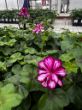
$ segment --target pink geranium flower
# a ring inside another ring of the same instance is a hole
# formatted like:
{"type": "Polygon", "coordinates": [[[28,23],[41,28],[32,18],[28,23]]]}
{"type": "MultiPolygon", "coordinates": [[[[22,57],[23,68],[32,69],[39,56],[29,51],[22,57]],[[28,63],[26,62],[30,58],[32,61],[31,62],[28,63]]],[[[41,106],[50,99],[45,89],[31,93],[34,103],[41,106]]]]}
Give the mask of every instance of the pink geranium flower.
{"type": "Polygon", "coordinates": [[[19,13],[19,16],[27,17],[31,17],[30,16],[28,9],[24,7],[22,7],[19,13]]]}
{"type": "Polygon", "coordinates": [[[43,60],[38,63],[38,69],[39,67],[38,72],[38,78],[37,78],[39,82],[40,82],[43,87],[47,88],[52,89],[56,88],[57,85],[62,86],[63,86],[62,79],[63,78],[66,76],[66,72],[64,68],[63,66],[62,68],[62,64],[61,60],[54,58],[50,56],[47,57],[43,59],[43,60]]]}
{"type": "Polygon", "coordinates": [[[33,30],[33,32],[37,34],[44,31],[44,26],[40,23],[38,24],[36,24],[33,30]]]}

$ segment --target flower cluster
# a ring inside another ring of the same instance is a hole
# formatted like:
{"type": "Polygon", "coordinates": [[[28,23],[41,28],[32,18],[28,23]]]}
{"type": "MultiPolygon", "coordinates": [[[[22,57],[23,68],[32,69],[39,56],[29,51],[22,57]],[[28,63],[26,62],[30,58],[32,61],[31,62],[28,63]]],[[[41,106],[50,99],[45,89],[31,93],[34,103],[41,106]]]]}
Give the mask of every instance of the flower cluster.
{"type": "Polygon", "coordinates": [[[26,7],[22,7],[19,13],[19,16],[25,17],[29,18],[30,16],[28,9],[26,7]]]}
{"type": "Polygon", "coordinates": [[[38,24],[36,24],[33,30],[33,32],[37,34],[44,31],[44,26],[40,23],[38,24]]]}
{"type": "Polygon", "coordinates": [[[39,67],[38,72],[38,78],[37,78],[39,82],[40,82],[43,87],[47,88],[52,89],[56,88],[57,85],[62,86],[63,86],[62,79],[63,78],[66,76],[66,72],[64,68],[63,66],[62,68],[62,64],[61,60],[54,58],[50,56],[49,56],[45,58],[38,63],[38,69],[39,67]]]}

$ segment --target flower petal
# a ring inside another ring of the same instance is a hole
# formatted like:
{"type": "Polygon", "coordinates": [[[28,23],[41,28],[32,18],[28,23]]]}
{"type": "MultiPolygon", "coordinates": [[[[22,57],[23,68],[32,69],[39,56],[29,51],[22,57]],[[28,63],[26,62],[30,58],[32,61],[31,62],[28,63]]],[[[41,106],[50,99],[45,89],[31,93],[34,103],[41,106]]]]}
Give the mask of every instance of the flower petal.
{"type": "Polygon", "coordinates": [[[38,64],[39,68],[47,70],[47,68],[45,64],[44,65],[44,61],[40,61],[38,64]]]}
{"type": "Polygon", "coordinates": [[[52,69],[54,60],[53,57],[49,56],[45,58],[44,61],[45,65],[47,66],[48,70],[51,70],[52,69]]]}
{"type": "Polygon", "coordinates": [[[19,16],[30,17],[30,15],[28,9],[24,7],[23,7],[20,9],[19,16]]]}
{"type": "Polygon", "coordinates": [[[58,68],[55,72],[55,74],[61,76],[61,77],[65,77],[66,76],[66,72],[64,68],[62,67],[60,68],[58,68]]]}
{"type": "Polygon", "coordinates": [[[62,64],[61,60],[58,59],[54,59],[53,70],[57,70],[56,69],[62,66],[62,64]]]}
{"type": "Polygon", "coordinates": [[[47,86],[47,82],[45,80],[43,83],[42,81],[42,86],[46,88],[47,86]]]}
{"type": "Polygon", "coordinates": [[[53,74],[52,75],[52,80],[56,82],[57,83],[58,82],[58,78],[57,75],[53,74]]]}
{"type": "Polygon", "coordinates": [[[36,34],[39,34],[40,32],[41,31],[37,29],[36,32],[36,34]]]}
{"type": "Polygon", "coordinates": [[[36,32],[36,29],[33,29],[33,32],[36,32]]]}
{"type": "Polygon", "coordinates": [[[42,74],[38,76],[38,81],[42,82],[43,81],[44,81],[47,76],[47,74],[42,74]]]}
{"type": "Polygon", "coordinates": [[[41,69],[39,69],[38,72],[40,74],[46,74],[46,71],[41,69]]]}
{"type": "Polygon", "coordinates": [[[59,86],[63,86],[63,84],[61,80],[58,80],[58,84],[59,86]]]}
{"type": "Polygon", "coordinates": [[[56,87],[56,83],[54,81],[50,80],[48,82],[48,88],[53,89],[56,87]]]}

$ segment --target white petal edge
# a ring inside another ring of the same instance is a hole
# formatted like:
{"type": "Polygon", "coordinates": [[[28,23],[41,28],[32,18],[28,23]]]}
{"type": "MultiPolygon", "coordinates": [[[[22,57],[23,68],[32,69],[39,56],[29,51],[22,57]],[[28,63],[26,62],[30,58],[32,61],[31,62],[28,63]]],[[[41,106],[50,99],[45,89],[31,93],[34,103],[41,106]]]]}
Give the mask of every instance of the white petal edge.
{"type": "Polygon", "coordinates": [[[51,89],[55,89],[56,85],[56,83],[55,82],[51,80],[51,81],[48,82],[48,87],[51,89]]]}
{"type": "Polygon", "coordinates": [[[43,81],[44,81],[47,76],[47,74],[42,74],[38,76],[38,81],[42,82],[43,81]]]}
{"type": "Polygon", "coordinates": [[[57,75],[53,74],[52,75],[52,80],[56,82],[57,83],[58,82],[58,78],[57,75]]]}
{"type": "Polygon", "coordinates": [[[63,86],[63,84],[61,80],[58,80],[58,84],[59,86],[63,86]]]}
{"type": "Polygon", "coordinates": [[[64,68],[62,67],[60,68],[59,69],[55,71],[55,75],[56,74],[62,77],[66,76],[66,72],[64,68]]]}

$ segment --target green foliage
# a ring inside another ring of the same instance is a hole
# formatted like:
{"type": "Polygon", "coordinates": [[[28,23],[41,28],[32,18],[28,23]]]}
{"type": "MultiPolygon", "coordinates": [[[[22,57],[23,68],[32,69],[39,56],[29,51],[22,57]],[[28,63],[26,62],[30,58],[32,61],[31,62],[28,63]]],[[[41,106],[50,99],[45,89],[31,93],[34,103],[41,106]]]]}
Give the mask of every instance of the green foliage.
{"type": "Polygon", "coordinates": [[[65,92],[64,91],[60,89],[56,89],[56,91],[54,91],[54,93],[45,94],[41,97],[39,101],[39,105],[37,106],[39,106],[39,110],[63,110],[63,107],[67,106],[69,103],[68,97],[67,96],[65,92]]]}
{"type": "Polygon", "coordinates": [[[77,75],[72,77],[73,79],[73,83],[69,88],[67,92],[67,94],[71,103],[73,103],[77,110],[81,110],[82,108],[82,93],[81,95],[82,91],[82,74],[77,74],[77,75]]]}
{"type": "Polygon", "coordinates": [[[0,86],[0,110],[11,110],[12,107],[15,107],[20,104],[21,100],[22,100],[22,96],[20,94],[16,93],[16,91],[14,85],[10,83],[11,84],[3,85],[5,86],[0,86]]]}
{"type": "Polygon", "coordinates": [[[52,11],[48,9],[43,10],[45,9],[30,9],[29,12],[31,16],[31,17],[32,18],[28,19],[23,20],[25,19],[18,16],[19,10],[8,10],[0,11],[0,19],[3,19],[5,22],[5,19],[8,19],[8,22],[10,19],[13,23],[13,19],[17,20],[16,19],[19,21],[19,25],[22,21],[23,25],[25,23],[32,23],[45,22],[47,21],[50,25],[56,17],[57,16],[56,11],[52,11]]]}
{"type": "Polygon", "coordinates": [[[82,19],[82,9],[76,9],[72,10],[70,14],[73,19],[82,19]]]}
{"type": "Polygon", "coordinates": [[[55,19],[57,15],[55,11],[52,11],[48,9],[42,10],[44,9],[36,9],[32,10],[33,9],[29,10],[32,18],[33,22],[39,22],[43,21],[50,20],[51,23],[54,19],[55,19]]]}
{"type": "Polygon", "coordinates": [[[81,104],[82,106],[82,94],[81,96],[82,90],[82,33],[74,33],[67,31],[64,32],[60,34],[54,33],[51,28],[47,28],[41,33],[37,35],[33,33],[32,32],[32,26],[26,30],[22,30],[14,28],[7,28],[9,27],[0,28],[0,82],[1,80],[0,87],[0,110],[66,110],[66,107],[69,107],[71,103],[78,109],[76,110],[80,110],[82,109],[81,104]],[[67,72],[67,77],[63,80],[64,86],[60,89],[59,87],[52,91],[42,87],[37,81],[37,67],[38,63],[40,60],[49,55],[62,59],[63,65],[67,72]],[[1,102],[4,100],[4,103],[1,102]]]}
{"type": "Polygon", "coordinates": [[[10,18],[8,19],[12,18],[10,19],[17,18],[18,10],[3,10],[5,11],[0,11],[0,16],[1,20],[3,18],[10,18]]]}
{"type": "Polygon", "coordinates": [[[6,66],[5,62],[1,62],[0,60],[0,71],[6,71],[6,66]]]}
{"type": "Polygon", "coordinates": [[[62,59],[63,60],[65,64],[64,64],[67,69],[67,70],[70,74],[72,72],[77,73],[77,70],[80,68],[82,72],[81,60],[82,56],[82,46],[80,45],[81,43],[81,35],[79,34],[77,34],[69,32],[64,32],[66,33],[62,33],[61,38],[60,45],[61,43],[61,49],[62,49],[64,53],[61,55],[60,54],[60,59],[62,59]]]}

